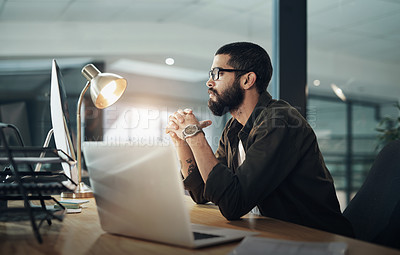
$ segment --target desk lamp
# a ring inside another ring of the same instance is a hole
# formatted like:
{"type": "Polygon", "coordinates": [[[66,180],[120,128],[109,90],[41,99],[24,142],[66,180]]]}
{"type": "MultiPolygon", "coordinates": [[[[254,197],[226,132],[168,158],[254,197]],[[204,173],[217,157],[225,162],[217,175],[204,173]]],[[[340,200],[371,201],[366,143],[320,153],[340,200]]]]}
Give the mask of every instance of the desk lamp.
{"type": "Polygon", "coordinates": [[[91,98],[95,106],[100,109],[103,109],[112,105],[121,97],[125,90],[127,85],[127,80],[118,75],[109,73],[102,73],[92,64],[87,64],[81,71],[83,75],[88,81],[81,93],[78,100],[77,109],[77,155],[78,177],[78,186],[74,193],[70,193],[70,197],[77,198],[86,198],[93,197],[93,191],[86,185],[82,181],[81,142],[81,106],[83,97],[88,88],[90,87],[91,98]]]}

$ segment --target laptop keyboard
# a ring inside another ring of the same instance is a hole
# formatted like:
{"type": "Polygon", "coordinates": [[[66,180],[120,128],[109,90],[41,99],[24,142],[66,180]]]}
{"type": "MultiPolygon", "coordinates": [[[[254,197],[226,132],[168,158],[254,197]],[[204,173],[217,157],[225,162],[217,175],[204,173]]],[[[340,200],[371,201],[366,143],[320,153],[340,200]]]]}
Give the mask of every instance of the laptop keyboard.
{"type": "Polygon", "coordinates": [[[220,237],[219,235],[205,234],[206,233],[193,232],[194,238],[196,240],[206,239],[211,238],[220,237]]]}

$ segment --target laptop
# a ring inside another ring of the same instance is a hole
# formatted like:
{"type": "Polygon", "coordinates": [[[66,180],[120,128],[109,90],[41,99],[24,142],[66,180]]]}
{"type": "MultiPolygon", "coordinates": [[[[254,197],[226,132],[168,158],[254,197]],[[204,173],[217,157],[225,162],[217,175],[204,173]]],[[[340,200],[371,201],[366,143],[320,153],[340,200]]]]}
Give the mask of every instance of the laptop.
{"type": "Polygon", "coordinates": [[[159,145],[109,144],[105,142],[84,142],[82,147],[90,179],[97,205],[101,226],[103,230],[109,233],[191,248],[198,248],[233,241],[240,240],[246,236],[258,234],[255,232],[208,226],[191,223],[188,208],[186,207],[184,189],[175,152],[173,146],[159,145]]]}

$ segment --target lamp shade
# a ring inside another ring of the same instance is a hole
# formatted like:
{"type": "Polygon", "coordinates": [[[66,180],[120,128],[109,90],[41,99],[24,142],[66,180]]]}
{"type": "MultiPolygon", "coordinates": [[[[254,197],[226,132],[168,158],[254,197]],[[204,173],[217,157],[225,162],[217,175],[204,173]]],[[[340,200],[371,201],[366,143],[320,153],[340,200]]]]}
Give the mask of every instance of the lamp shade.
{"type": "Polygon", "coordinates": [[[103,109],[113,104],[121,97],[125,90],[127,86],[127,81],[122,77],[118,75],[110,73],[101,73],[93,64],[88,64],[82,69],[82,73],[85,78],[90,82],[90,90],[91,98],[95,106],[100,109],[103,109]]]}

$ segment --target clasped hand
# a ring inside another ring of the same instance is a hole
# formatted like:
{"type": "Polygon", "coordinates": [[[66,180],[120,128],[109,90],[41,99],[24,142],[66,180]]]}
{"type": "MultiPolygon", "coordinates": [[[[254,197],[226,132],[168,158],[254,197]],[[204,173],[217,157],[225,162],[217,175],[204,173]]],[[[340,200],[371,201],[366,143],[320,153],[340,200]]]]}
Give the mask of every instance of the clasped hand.
{"type": "Polygon", "coordinates": [[[183,134],[182,132],[187,125],[193,124],[197,125],[201,128],[204,128],[209,126],[212,124],[211,120],[202,121],[198,121],[193,112],[191,109],[187,109],[183,110],[180,109],[173,114],[169,116],[169,120],[168,124],[166,128],[166,133],[170,135],[172,139],[179,140],[183,140],[183,134]]]}

